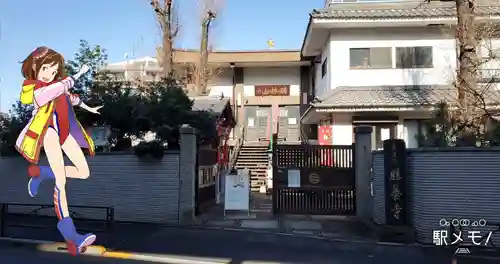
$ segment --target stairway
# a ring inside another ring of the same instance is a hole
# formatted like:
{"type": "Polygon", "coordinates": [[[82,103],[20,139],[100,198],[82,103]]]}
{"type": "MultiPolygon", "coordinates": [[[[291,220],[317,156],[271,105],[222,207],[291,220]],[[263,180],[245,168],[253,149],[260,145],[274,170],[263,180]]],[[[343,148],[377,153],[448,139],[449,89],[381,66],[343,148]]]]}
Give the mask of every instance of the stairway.
{"type": "Polygon", "coordinates": [[[247,168],[250,172],[250,181],[251,191],[256,191],[258,192],[261,185],[265,184],[267,173],[267,168],[269,160],[268,153],[268,146],[258,146],[246,145],[244,144],[241,148],[240,152],[237,158],[235,167],[238,169],[243,169],[247,168]]]}

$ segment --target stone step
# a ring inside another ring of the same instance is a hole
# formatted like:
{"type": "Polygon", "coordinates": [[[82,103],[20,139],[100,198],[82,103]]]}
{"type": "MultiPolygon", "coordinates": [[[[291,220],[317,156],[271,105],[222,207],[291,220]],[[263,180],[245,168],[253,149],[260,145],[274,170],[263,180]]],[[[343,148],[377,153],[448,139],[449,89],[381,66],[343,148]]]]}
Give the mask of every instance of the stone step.
{"type": "Polygon", "coordinates": [[[267,168],[263,167],[253,167],[253,168],[251,167],[243,166],[237,169],[243,169],[247,168],[250,172],[267,172],[267,168]]]}
{"type": "Polygon", "coordinates": [[[257,163],[266,164],[270,162],[266,159],[262,158],[250,158],[246,157],[244,158],[239,158],[238,157],[237,162],[245,162],[249,163],[247,162],[257,163]]]}
{"type": "Polygon", "coordinates": [[[251,176],[256,175],[264,175],[268,172],[265,170],[251,170],[250,168],[249,172],[250,170],[250,174],[251,176]]]}
{"type": "Polygon", "coordinates": [[[255,169],[266,170],[268,169],[268,165],[266,164],[247,163],[246,163],[239,163],[235,164],[235,166],[240,169],[248,168],[249,169],[255,169]]]}
{"type": "Polygon", "coordinates": [[[255,151],[263,151],[267,152],[269,149],[266,147],[243,147],[239,150],[255,151]]]}
{"type": "Polygon", "coordinates": [[[238,162],[235,164],[237,168],[238,167],[244,168],[245,167],[257,169],[264,169],[264,170],[268,168],[268,164],[266,163],[260,163],[242,162],[238,162]]]}
{"type": "Polygon", "coordinates": [[[242,147],[242,149],[265,149],[267,150],[269,146],[267,144],[265,145],[245,145],[245,143],[242,147]]]}
{"type": "Polygon", "coordinates": [[[269,154],[270,153],[265,152],[249,151],[240,151],[239,154],[241,156],[249,155],[250,156],[267,156],[268,158],[269,154]]]}
{"type": "Polygon", "coordinates": [[[249,152],[268,153],[269,150],[266,148],[241,148],[240,151],[249,152]]]}
{"type": "Polygon", "coordinates": [[[269,158],[268,154],[264,153],[260,153],[246,152],[240,152],[239,156],[238,157],[238,158],[245,157],[256,157],[269,158]]]}
{"type": "Polygon", "coordinates": [[[269,160],[270,158],[266,155],[252,155],[244,154],[240,154],[237,159],[254,159],[269,160]]]}
{"type": "Polygon", "coordinates": [[[266,177],[267,175],[267,173],[265,172],[252,172],[250,177],[252,178],[259,177],[266,177]]]}

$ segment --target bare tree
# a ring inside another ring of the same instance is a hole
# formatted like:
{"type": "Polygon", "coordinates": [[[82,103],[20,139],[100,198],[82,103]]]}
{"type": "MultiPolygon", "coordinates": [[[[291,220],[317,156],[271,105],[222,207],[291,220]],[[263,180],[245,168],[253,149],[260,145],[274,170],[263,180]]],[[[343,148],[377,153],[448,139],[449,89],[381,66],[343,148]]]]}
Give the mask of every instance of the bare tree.
{"type": "Polygon", "coordinates": [[[199,0],[198,2],[201,18],[200,25],[201,33],[200,40],[199,61],[196,65],[195,74],[195,88],[198,95],[208,93],[207,89],[209,80],[220,72],[220,68],[215,65],[209,63],[209,54],[213,51],[210,43],[211,39],[211,31],[214,21],[217,17],[223,6],[223,0],[199,0]]]}
{"type": "Polygon", "coordinates": [[[162,42],[161,47],[158,48],[158,59],[159,63],[163,70],[165,78],[171,76],[174,67],[173,58],[174,38],[179,34],[180,28],[180,23],[177,15],[176,10],[173,5],[173,0],[151,0],[150,3],[153,9],[156,16],[156,19],[161,31],[161,36],[162,42]]]}
{"type": "Polygon", "coordinates": [[[449,133],[448,138],[454,141],[453,145],[466,145],[471,146],[484,145],[487,136],[485,123],[494,116],[493,109],[500,105],[499,95],[495,88],[498,77],[498,71],[489,69],[489,65],[498,61],[498,54],[493,47],[491,39],[498,38],[499,27],[496,22],[487,20],[484,16],[477,20],[476,0],[426,0],[427,3],[436,1],[443,2],[453,2],[457,11],[457,25],[450,28],[443,28],[446,33],[452,31],[456,40],[457,67],[453,82],[456,92],[456,99],[446,101],[447,107],[438,107],[438,116],[447,118],[440,118],[441,121],[449,123],[440,127],[448,127],[449,131],[440,131],[444,133],[449,133]]]}

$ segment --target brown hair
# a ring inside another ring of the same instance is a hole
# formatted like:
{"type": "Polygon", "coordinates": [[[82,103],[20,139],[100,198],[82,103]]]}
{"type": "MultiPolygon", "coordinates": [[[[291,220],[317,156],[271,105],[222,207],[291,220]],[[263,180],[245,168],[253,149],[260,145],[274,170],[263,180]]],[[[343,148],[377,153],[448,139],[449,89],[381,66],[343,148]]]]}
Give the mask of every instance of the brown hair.
{"type": "Polygon", "coordinates": [[[62,78],[64,74],[64,59],[62,55],[54,50],[44,46],[36,48],[22,63],[21,72],[25,79],[30,80],[36,80],[39,72],[42,65],[47,64],[51,65],[58,64],[58,71],[54,79],[54,80],[58,80],[62,78]]]}

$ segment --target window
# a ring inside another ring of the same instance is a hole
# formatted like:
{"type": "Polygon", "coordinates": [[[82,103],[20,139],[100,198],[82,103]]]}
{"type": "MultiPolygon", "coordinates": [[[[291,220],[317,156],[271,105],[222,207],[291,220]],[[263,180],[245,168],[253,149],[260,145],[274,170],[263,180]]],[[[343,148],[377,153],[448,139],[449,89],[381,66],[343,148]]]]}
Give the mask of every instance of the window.
{"type": "Polygon", "coordinates": [[[350,67],[355,69],[358,68],[366,68],[383,69],[392,68],[392,52],[390,47],[379,47],[375,48],[350,48],[350,67]]]}
{"type": "Polygon", "coordinates": [[[109,75],[108,75],[111,79],[116,80],[120,80],[118,81],[125,80],[125,72],[116,72],[114,73],[109,73],[109,75]]]}
{"type": "Polygon", "coordinates": [[[433,57],[432,47],[396,47],[396,68],[402,69],[415,68],[433,68],[433,62],[432,55],[433,57]]]}
{"type": "Polygon", "coordinates": [[[325,58],[321,66],[321,72],[322,78],[324,78],[327,72],[327,68],[328,58],[325,58]]]}
{"type": "Polygon", "coordinates": [[[383,142],[386,140],[391,139],[395,139],[396,137],[397,124],[378,124],[374,126],[374,132],[372,136],[375,140],[372,144],[372,148],[379,149],[383,149],[383,142]]]}

